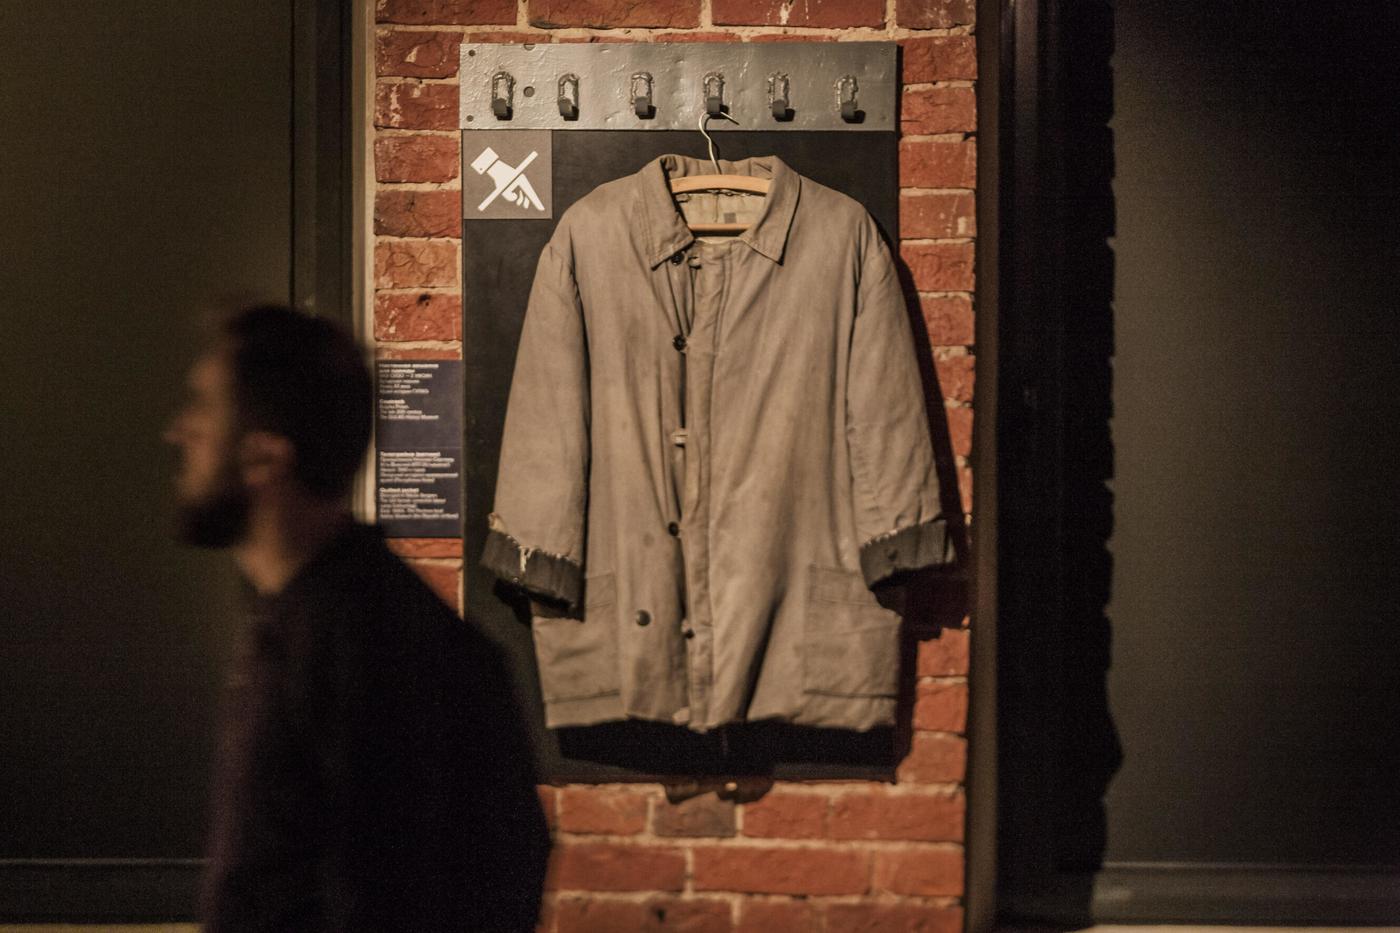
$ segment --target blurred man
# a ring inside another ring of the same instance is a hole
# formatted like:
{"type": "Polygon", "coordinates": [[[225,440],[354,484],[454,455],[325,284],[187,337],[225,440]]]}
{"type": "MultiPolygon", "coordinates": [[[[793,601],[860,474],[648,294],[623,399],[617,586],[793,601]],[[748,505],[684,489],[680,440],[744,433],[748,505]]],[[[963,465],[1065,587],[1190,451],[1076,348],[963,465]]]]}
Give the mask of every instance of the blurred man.
{"type": "Polygon", "coordinates": [[[529,931],[536,923],[550,842],[536,792],[530,753],[499,651],[475,626],[458,618],[386,547],[378,530],[353,521],[345,502],[370,435],[373,395],[369,374],[352,339],[329,323],[276,305],[246,309],[225,322],[216,344],[190,371],[188,401],[166,433],[182,454],[177,490],[181,539],[196,546],[230,548],[252,592],[253,615],[228,692],[216,779],[211,838],[201,906],[208,933],[256,931],[529,931]]]}

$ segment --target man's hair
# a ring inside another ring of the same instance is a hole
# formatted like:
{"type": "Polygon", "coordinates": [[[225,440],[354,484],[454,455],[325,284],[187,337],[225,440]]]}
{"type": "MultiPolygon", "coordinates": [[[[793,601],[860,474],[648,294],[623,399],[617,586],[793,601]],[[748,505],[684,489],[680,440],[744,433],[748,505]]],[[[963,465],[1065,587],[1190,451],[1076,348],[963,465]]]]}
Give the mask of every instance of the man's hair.
{"type": "Polygon", "coordinates": [[[373,412],[373,385],[357,344],[347,332],[329,320],[312,316],[282,305],[265,304],[243,308],[224,320],[221,330],[225,339],[240,430],[263,430],[289,439],[295,450],[295,477],[310,493],[329,498],[348,492],[370,438],[373,412]]]}

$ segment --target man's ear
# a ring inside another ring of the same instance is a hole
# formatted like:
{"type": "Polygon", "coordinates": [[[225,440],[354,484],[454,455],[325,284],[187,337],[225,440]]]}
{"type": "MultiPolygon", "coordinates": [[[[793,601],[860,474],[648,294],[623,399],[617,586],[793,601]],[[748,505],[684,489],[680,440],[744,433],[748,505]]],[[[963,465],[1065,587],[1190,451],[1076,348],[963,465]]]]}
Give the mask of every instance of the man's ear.
{"type": "Polygon", "coordinates": [[[284,436],[265,431],[248,431],[240,440],[238,454],[239,467],[245,485],[251,488],[266,488],[291,477],[295,466],[295,450],[290,440],[284,436]]]}

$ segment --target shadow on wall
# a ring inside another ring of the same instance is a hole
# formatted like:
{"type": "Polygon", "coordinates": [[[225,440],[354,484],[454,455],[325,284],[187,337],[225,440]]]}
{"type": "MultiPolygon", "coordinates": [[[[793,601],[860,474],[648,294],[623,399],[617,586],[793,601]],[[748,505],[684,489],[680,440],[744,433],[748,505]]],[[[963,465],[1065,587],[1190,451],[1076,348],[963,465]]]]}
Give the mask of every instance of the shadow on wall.
{"type": "MultiPolygon", "coordinates": [[[[1064,507],[1069,520],[1063,523],[1063,625],[1060,636],[1062,690],[1059,715],[1064,727],[1054,782],[1059,791],[1052,831],[1056,872],[1089,872],[1101,867],[1107,842],[1104,798],[1110,781],[1122,764],[1123,750],[1109,709],[1106,679],[1111,660],[1112,629],[1105,611],[1110,596],[1113,568],[1108,543],[1113,530],[1114,498],[1106,483],[1113,477],[1113,447],[1110,432],[1112,389],[1114,256],[1107,239],[1115,233],[1114,148],[1109,122],[1113,115],[1113,7],[1107,3],[1066,3],[1059,29],[1065,100],[1049,100],[1049,118],[1062,120],[1062,159],[1052,183],[1058,204],[1046,215],[1058,231],[1060,281],[1057,289],[1064,340],[1074,363],[1063,367],[1064,507]]],[[[1087,919],[1092,889],[1084,886],[1082,908],[1087,919]]]]}
{"type": "Polygon", "coordinates": [[[1016,191],[1002,251],[1009,301],[1001,323],[1002,398],[999,434],[1001,591],[998,636],[999,803],[998,868],[1008,916],[1054,917],[1071,929],[1089,922],[1095,870],[1102,866],[1107,844],[1106,792],[1124,757],[1107,699],[1112,632],[1106,612],[1114,569],[1108,543],[1113,527],[1111,409],[1112,389],[1114,258],[1108,239],[1115,231],[1113,139],[1108,124],[1113,112],[1113,9],[1108,2],[1043,4],[1039,66],[1060,80],[1041,79],[1035,140],[1018,139],[1015,153],[1038,152],[1039,163],[1010,167],[1010,177],[1035,189],[1016,191]],[[1016,216],[1016,208],[1029,209],[1031,218],[1016,216]]]}

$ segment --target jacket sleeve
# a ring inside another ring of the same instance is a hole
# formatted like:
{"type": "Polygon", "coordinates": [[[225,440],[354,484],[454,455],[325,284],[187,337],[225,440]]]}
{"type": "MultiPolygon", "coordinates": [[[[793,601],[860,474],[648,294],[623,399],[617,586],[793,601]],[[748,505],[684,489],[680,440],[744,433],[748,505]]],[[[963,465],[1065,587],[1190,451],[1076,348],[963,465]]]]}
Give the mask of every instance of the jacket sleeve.
{"type": "Polygon", "coordinates": [[[906,306],[890,253],[872,219],[866,216],[859,238],[859,279],[847,377],[847,436],[854,483],[855,523],[860,542],[860,562],[866,585],[873,585],[895,573],[953,562],[954,554],[945,516],[941,514],[939,490],[922,387],[906,306]]]}
{"type": "Polygon", "coordinates": [[[562,224],[540,256],[526,311],[507,408],[494,506],[481,563],[496,575],[535,594],[576,605],[582,590],[585,511],[589,455],[589,382],[585,328],[567,231],[562,224]]]}

